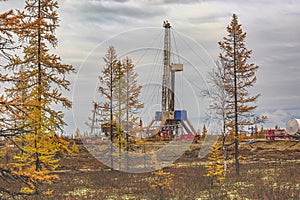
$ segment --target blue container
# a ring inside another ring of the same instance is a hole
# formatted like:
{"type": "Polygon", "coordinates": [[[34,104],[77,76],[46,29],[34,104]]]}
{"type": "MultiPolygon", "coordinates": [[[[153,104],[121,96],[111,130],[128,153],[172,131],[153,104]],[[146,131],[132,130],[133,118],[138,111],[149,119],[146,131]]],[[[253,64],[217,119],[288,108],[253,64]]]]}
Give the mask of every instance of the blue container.
{"type": "Polygon", "coordinates": [[[174,115],[174,119],[177,120],[187,120],[187,111],[185,110],[175,110],[174,115]]]}
{"type": "Polygon", "coordinates": [[[158,112],[155,112],[155,121],[161,121],[162,119],[162,113],[160,111],[156,111],[158,112]]]}

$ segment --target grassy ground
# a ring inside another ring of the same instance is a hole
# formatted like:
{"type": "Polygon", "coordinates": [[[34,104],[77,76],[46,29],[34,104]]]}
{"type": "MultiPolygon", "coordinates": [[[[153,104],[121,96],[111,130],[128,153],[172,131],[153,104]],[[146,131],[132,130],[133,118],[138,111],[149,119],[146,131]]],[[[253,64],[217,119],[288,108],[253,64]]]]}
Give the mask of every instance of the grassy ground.
{"type": "Polygon", "coordinates": [[[206,172],[204,166],[207,161],[207,158],[199,159],[197,157],[201,144],[193,144],[189,150],[169,168],[170,175],[169,187],[165,186],[159,187],[156,183],[166,181],[154,174],[150,173],[133,174],[116,171],[112,171],[90,155],[88,151],[82,146],[79,146],[80,152],[79,154],[67,157],[61,161],[61,165],[57,172],[60,176],[61,180],[54,183],[49,187],[55,191],[51,197],[25,197],[25,199],[115,199],[179,199],[258,199],[300,199],[300,143],[289,141],[277,141],[273,142],[241,143],[240,150],[243,157],[241,160],[241,175],[237,177],[234,169],[233,160],[230,161],[229,168],[225,181],[211,185],[211,178],[203,176],[206,172]]]}

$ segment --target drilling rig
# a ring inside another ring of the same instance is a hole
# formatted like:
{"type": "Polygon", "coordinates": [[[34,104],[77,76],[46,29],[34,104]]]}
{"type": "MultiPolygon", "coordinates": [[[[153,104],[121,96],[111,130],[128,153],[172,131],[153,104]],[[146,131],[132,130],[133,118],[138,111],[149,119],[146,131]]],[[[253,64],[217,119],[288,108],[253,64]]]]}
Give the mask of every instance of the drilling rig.
{"type": "Polygon", "coordinates": [[[160,138],[165,139],[170,139],[175,137],[179,135],[179,130],[185,129],[185,135],[193,135],[197,133],[189,121],[187,117],[187,110],[175,110],[175,73],[183,71],[183,64],[177,64],[171,63],[171,24],[167,20],[163,22],[164,32],[165,30],[164,39],[163,74],[162,81],[162,94],[161,111],[157,111],[155,114],[155,119],[151,121],[150,125],[147,127],[147,131],[148,135],[153,135],[160,138]],[[149,133],[151,129],[156,122],[160,125],[156,128],[153,133],[149,133]]]}

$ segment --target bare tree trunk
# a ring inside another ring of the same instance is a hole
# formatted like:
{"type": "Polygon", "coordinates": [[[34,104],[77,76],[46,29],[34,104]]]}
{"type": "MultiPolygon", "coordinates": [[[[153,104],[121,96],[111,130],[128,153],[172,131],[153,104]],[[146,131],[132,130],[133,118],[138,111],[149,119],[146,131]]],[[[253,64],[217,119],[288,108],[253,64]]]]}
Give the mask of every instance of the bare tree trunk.
{"type": "Polygon", "coordinates": [[[238,139],[238,108],[237,92],[237,69],[236,46],[236,27],[234,27],[234,47],[234,92],[235,110],[235,158],[236,174],[239,175],[239,162],[238,155],[239,157],[238,144],[239,146],[238,139]]]}

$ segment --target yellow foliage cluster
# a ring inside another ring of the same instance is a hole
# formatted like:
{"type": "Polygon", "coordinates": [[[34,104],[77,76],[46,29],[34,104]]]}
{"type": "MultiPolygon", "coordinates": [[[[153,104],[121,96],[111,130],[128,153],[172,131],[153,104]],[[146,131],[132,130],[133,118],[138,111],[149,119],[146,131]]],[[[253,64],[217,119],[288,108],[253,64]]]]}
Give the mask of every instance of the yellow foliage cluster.
{"type": "MultiPolygon", "coordinates": [[[[70,100],[63,96],[64,91],[69,89],[70,83],[65,74],[75,71],[72,65],[62,64],[60,57],[50,52],[56,47],[58,42],[55,33],[59,20],[57,11],[58,3],[56,0],[51,1],[43,0],[37,1],[25,0],[25,11],[10,11],[0,15],[0,33],[11,39],[17,38],[22,45],[22,53],[11,56],[5,68],[9,73],[5,76],[0,75],[0,81],[13,80],[17,80],[3,87],[4,95],[0,96],[1,105],[6,108],[0,111],[8,111],[5,114],[6,120],[10,123],[5,123],[7,130],[16,130],[17,134],[13,138],[15,145],[20,149],[15,157],[13,162],[8,164],[7,168],[15,175],[26,177],[29,186],[20,188],[20,192],[30,194],[39,192],[37,186],[44,183],[50,184],[55,180],[59,179],[58,175],[50,173],[59,167],[59,162],[61,157],[72,152],[69,148],[69,142],[56,135],[63,130],[61,129],[66,125],[63,112],[52,108],[60,105],[66,108],[70,108],[72,104],[70,100]]],[[[52,195],[52,190],[43,191],[43,195],[52,195]]]]}
{"type": "Polygon", "coordinates": [[[155,181],[151,183],[151,187],[156,188],[162,188],[170,190],[172,188],[173,178],[174,175],[170,173],[170,172],[163,169],[160,169],[151,173],[154,175],[155,175],[155,181]]]}
{"type": "Polygon", "coordinates": [[[216,142],[212,148],[211,147],[210,153],[208,158],[209,162],[208,163],[205,167],[207,171],[207,174],[204,175],[207,176],[212,177],[212,183],[215,179],[222,182],[225,178],[224,175],[225,172],[224,167],[224,157],[221,151],[220,150],[222,146],[220,142],[216,142]]]}
{"type": "Polygon", "coordinates": [[[44,195],[51,196],[53,194],[53,190],[49,189],[48,190],[43,192],[44,195]]]}
{"type": "Polygon", "coordinates": [[[34,194],[35,191],[32,189],[28,187],[22,187],[20,190],[21,193],[28,194],[34,194]]]}
{"type": "Polygon", "coordinates": [[[167,169],[169,168],[160,168],[159,163],[157,160],[157,156],[156,154],[152,154],[151,159],[156,169],[159,168],[159,169],[151,173],[154,177],[153,176],[153,180],[151,183],[151,188],[156,189],[158,189],[160,194],[160,199],[163,199],[163,191],[172,189],[173,179],[174,175],[167,169]]]}
{"type": "Polygon", "coordinates": [[[42,134],[37,136],[27,134],[23,136],[24,140],[21,141],[25,144],[22,152],[14,157],[15,161],[14,163],[11,163],[11,169],[12,173],[16,174],[16,175],[28,177],[28,183],[31,189],[35,190],[37,184],[42,183],[52,184],[52,181],[59,179],[59,175],[50,173],[50,172],[54,170],[60,165],[58,163],[60,158],[56,158],[56,154],[61,151],[60,146],[61,144],[57,142],[54,138],[49,138],[46,133],[45,135],[42,134]]]}
{"type": "Polygon", "coordinates": [[[150,143],[146,141],[140,140],[138,140],[138,139],[134,141],[136,145],[143,146],[141,145],[146,145],[150,144],[150,143]]]}
{"type": "Polygon", "coordinates": [[[72,149],[74,153],[79,153],[79,150],[77,146],[75,141],[73,141],[72,149]]]}
{"type": "Polygon", "coordinates": [[[0,151],[0,158],[3,158],[5,156],[5,152],[0,151]]]}

